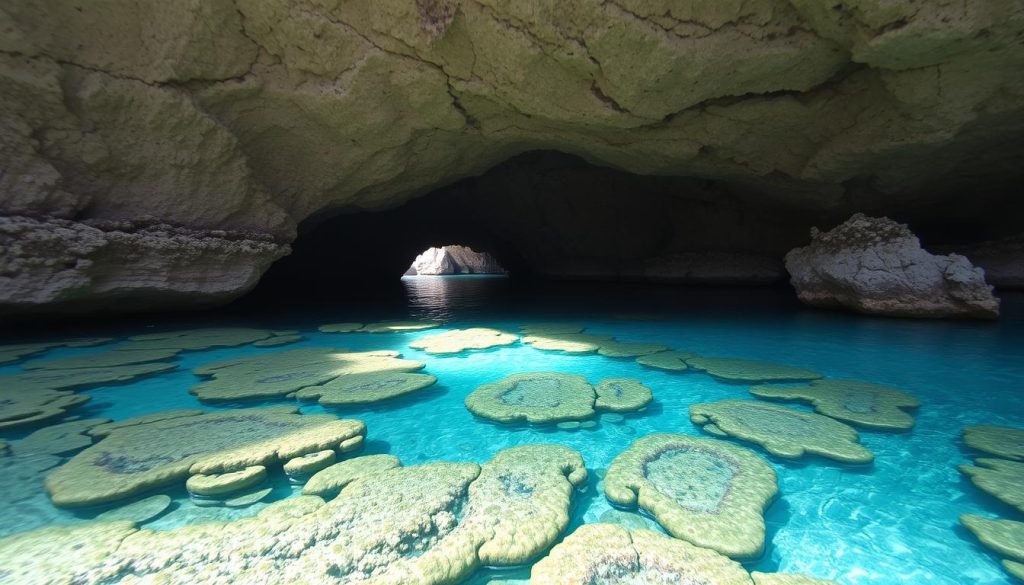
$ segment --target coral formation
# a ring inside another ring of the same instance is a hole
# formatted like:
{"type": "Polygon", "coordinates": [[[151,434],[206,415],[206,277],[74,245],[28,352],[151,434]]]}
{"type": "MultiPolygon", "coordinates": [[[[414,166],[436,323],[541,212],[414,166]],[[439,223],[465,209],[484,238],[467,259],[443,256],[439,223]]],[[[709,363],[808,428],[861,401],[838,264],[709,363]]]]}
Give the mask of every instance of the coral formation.
{"type": "Polygon", "coordinates": [[[899,430],[912,428],[914,424],[913,416],[904,411],[920,406],[920,402],[914,397],[897,389],[886,386],[858,381],[836,380],[816,380],[805,386],[755,386],[750,389],[751,393],[759,398],[809,402],[818,413],[849,423],[877,429],[892,429],[899,430]]]}
{"type": "Polygon", "coordinates": [[[873,453],[858,443],[858,434],[854,429],[826,416],[799,411],[775,405],[746,400],[722,400],[717,402],[694,404],[689,407],[690,420],[710,433],[730,436],[757,444],[773,455],[785,458],[800,458],[806,453],[819,455],[847,463],[870,463],[873,459],[873,453]]]}
{"type": "Polygon", "coordinates": [[[297,409],[287,407],[267,407],[185,416],[116,428],[100,441],[78,454],[46,478],[46,488],[56,506],[79,507],[116,501],[150,489],[179,482],[192,476],[230,473],[258,465],[267,466],[279,461],[284,462],[306,453],[341,447],[342,443],[365,435],[365,424],[355,420],[340,420],[330,415],[297,415],[297,409]]]}
{"type": "Polygon", "coordinates": [[[410,343],[409,347],[422,350],[432,354],[450,354],[514,344],[519,340],[519,336],[489,328],[470,328],[468,329],[456,329],[437,334],[422,337],[410,343]]]}
{"type": "Polygon", "coordinates": [[[323,384],[305,387],[295,392],[295,398],[302,400],[317,400],[321,405],[332,406],[374,403],[404,395],[430,386],[437,382],[437,378],[428,374],[393,371],[358,373],[339,376],[323,384]]]}
{"type": "Polygon", "coordinates": [[[764,548],[765,528],[763,512],[778,492],[775,473],[765,461],[750,451],[718,440],[696,438],[683,435],[659,433],[648,435],[635,441],[612,461],[604,481],[605,494],[612,503],[623,506],[637,506],[650,514],[675,537],[734,558],[752,558],[760,555],[764,548]]]}

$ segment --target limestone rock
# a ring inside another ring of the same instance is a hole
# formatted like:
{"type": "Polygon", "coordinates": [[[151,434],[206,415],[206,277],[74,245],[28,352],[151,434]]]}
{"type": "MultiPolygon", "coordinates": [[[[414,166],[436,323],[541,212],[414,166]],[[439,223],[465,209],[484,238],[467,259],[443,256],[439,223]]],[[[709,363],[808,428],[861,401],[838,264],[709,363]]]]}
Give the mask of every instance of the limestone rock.
{"type": "Polygon", "coordinates": [[[810,305],[824,307],[845,307],[864,313],[911,317],[965,317],[989,319],[999,317],[999,301],[992,293],[992,287],[986,284],[983,270],[975,267],[961,255],[935,256],[921,248],[919,240],[906,226],[885,218],[874,218],[856,214],[844,223],[828,232],[811,231],[812,242],[807,246],[790,251],[786,256],[786,266],[791,276],[791,282],[801,300],[810,305]]]}
{"type": "Polygon", "coordinates": [[[485,252],[477,252],[468,247],[457,245],[448,245],[441,247],[432,247],[416,257],[406,275],[445,275],[468,274],[504,274],[505,270],[495,259],[485,252]]]}

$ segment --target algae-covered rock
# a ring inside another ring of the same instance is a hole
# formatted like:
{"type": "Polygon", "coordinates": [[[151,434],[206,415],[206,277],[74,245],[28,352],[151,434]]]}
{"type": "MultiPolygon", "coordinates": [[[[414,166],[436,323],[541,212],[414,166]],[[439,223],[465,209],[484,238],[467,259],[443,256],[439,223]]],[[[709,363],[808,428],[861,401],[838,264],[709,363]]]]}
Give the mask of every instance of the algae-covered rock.
{"type": "Polygon", "coordinates": [[[975,466],[962,465],[958,468],[968,476],[977,487],[1007,504],[1015,507],[1024,513],[1024,462],[1011,461],[991,458],[980,458],[975,461],[975,466]]]}
{"type": "Polygon", "coordinates": [[[659,433],[648,435],[635,441],[611,462],[604,482],[605,494],[612,503],[623,506],[637,506],[649,513],[675,537],[735,558],[751,558],[760,555],[764,548],[765,528],[763,512],[777,493],[776,474],[765,461],[750,451],[722,441],[659,433]]]}
{"type": "Polygon", "coordinates": [[[295,477],[301,477],[310,475],[320,471],[334,464],[336,459],[336,455],[334,450],[325,450],[313,453],[308,453],[290,460],[284,464],[283,468],[286,474],[295,477]]]}
{"type": "Polygon", "coordinates": [[[400,466],[400,461],[396,456],[380,454],[382,455],[366,455],[337,463],[318,472],[309,479],[303,488],[303,494],[320,496],[326,498],[334,495],[351,482],[362,477],[380,473],[400,466]]]}
{"type": "Polygon", "coordinates": [[[236,495],[222,502],[222,505],[233,508],[240,508],[249,506],[257,503],[265,499],[274,489],[270,487],[259,489],[254,491],[240,495],[236,495]]]}
{"type": "Polygon", "coordinates": [[[519,340],[519,336],[489,328],[471,328],[467,329],[456,329],[433,335],[426,336],[410,343],[409,347],[422,350],[432,354],[447,354],[458,353],[470,350],[477,350],[514,344],[519,340]]]}
{"type": "Polygon", "coordinates": [[[31,392],[57,390],[64,390],[104,384],[124,383],[155,374],[172,370],[177,367],[175,363],[157,362],[131,364],[115,367],[90,367],[56,370],[33,370],[0,376],[0,396],[19,391],[31,392]]]}
{"type": "Polygon", "coordinates": [[[298,342],[304,339],[303,335],[293,334],[287,335],[276,335],[272,337],[254,342],[252,346],[259,347],[274,347],[298,342]]]}
{"type": "Polygon", "coordinates": [[[146,522],[160,515],[170,506],[172,501],[170,497],[161,493],[102,513],[96,516],[95,520],[102,522],[129,521],[139,524],[146,522]]]}
{"type": "Polygon", "coordinates": [[[109,423],[109,419],[82,419],[48,426],[35,431],[24,438],[12,447],[12,451],[16,454],[38,453],[56,455],[65,455],[87,447],[92,444],[91,430],[98,426],[109,423]]]}
{"type": "Polygon", "coordinates": [[[673,371],[684,371],[689,369],[686,360],[699,356],[697,354],[689,352],[673,351],[663,351],[661,352],[639,356],[636,360],[638,364],[658,369],[673,371]]]}
{"type": "Polygon", "coordinates": [[[731,358],[698,356],[686,359],[687,365],[695,369],[703,371],[717,378],[729,381],[747,382],[795,381],[812,380],[823,377],[821,373],[803,368],[770,362],[731,358]]]}
{"type": "Polygon", "coordinates": [[[502,450],[487,464],[437,462],[411,467],[395,467],[356,479],[329,502],[315,496],[297,496],[269,505],[254,517],[230,522],[211,522],[164,531],[136,530],[130,522],[97,523],[55,527],[0,540],[0,557],[9,576],[19,582],[97,584],[128,580],[178,584],[208,583],[212,584],[369,582],[396,585],[429,585],[459,582],[482,565],[504,566],[524,564],[548,548],[567,526],[573,492],[587,478],[582,459],[577,452],[555,445],[532,445],[502,450]]]}
{"type": "Polygon", "coordinates": [[[963,431],[963,437],[966,444],[970,447],[1003,458],[1017,460],[1024,460],[1024,429],[986,425],[966,426],[963,431]]]}
{"type": "Polygon", "coordinates": [[[180,330],[145,334],[129,337],[129,342],[122,347],[126,349],[177,349],[181,351],[190,351],[203,350],[218,347],[234,347],[248,344],[269,338],[274,334],[270,331],[262,329],[240,328],[204,328],[200,329],[180,330]]]}
{"type": "Polygon", "coordinates": [[[476,415],[500,422],[526,421],[532,423],[543,423],[585,419],[593,416],[596,397],[594,389],[582,376],[552,372],[532,372],[512,375],[496,382],[482,385],[466,397],[465,402],[467,408],[476,415]]]}
{"type": "Polygon", "coordinates": [[[815,454],[848,463],[870,463],[873,459],[873,454],[858,443],[858,434],[854,429],[826,416],[798,411],[780,406],[745,400],[722,400],[717,402],[694,404],[689,407],[690,420],[713,434],[724,434],[760,445],[771,454],[785,458],[800,458],[806,453],[815,454]]]}
{"type": "Polygon", "coordinates": [[[1003,556],[1019,561],[1024,561],[1024,522],[1000,519],[990,519],[970,514],[960,515],[960,522],[972,532],[986,547],[1003,556]]]}
{"type": "Polygon", "coordinates": [[[545,334],[533,334],[522,337],[522,342],[540,350],[559,351],[567,353],[589,353],[596,352],[602,345],[613,341],[612,336],[583,333],[569,333],[561,334],[547,333],[545,334]]]}
{"type": "Polygon", "coordinates": [[[654,585],[687,584],[728,585],[752,585],[752,581],[740,564],[714,551],[647,530],[630,530],[615,524],[588,524],[579,527],[532,567],[530,584],[535,585],[593,585],[597,583],[621,583],[654,585]]]}
{"type": "Polygon", "coordinates": [[[109,434],[115,429],[149,423],[158,421],[197,415],[203,414],[205,411],[197,409],[173,409],[175,410],[162,411],[98,425],[90,428],[87,432],[94,437],[103,437],[109,434]]]}
{"type": "Polygon", "coordinates": [[[840,585],[832,580],[820,579],[797,574],[773,573],[762,573],[757,571],[750,573],[755,585],[840,585]]]}
{"type": "Polygon", "coordinates": [[[248,467],[286,461],[303,454],[338,447],[343,442],[365,434],[365,425],[360,421],[338,419],[331,415],[297,415],[296,409],[287,407],[242,409],[162,420],[114,429],[99,442],[79,453],[47,478],[46,487],[55,505],[67,507],[85,506],[115,501],[157,487],[183,481],[196,474],[220,474],[243,470],[248,467]]]}
{"type": "Polygon", "coordinates": [[[597,397],[595,404],[595,409],[616,412],[636,411],[645,408],[653,399],[653,394],[650,389],[638,380],[630,378],[609,378],[601,381],[594,387],[597,397]]]}
{"type": "Polygon", "coordinates": [[[318,331],[325,333],[345,333],[354,332],[360,330],[364,327],[364,323],[354,322],[344,322],[342,323],[326,324],[318,327],[318,331]]]}
{"type": "Polygon", "coordinates": [[[574,334],[581,333],[584,329],[583,324],[571,323],[538,323],[534,324],[526,325],[520,327],[521,332],[527,336],[538,336],[568,334],[574,334]]]}
{"type": "Polygon", "coordinates": [[[439,327],[442,323],[429,321],[395,320],[388,320],[368,324],[359,330],[360,332],[375,333],[414,332],[439,327]]]}
{"type": "Polygon", "coordinates": [[[198,474],[190,476],[186,483],[186,488],[190,494],[208,497],[215,497],[240,491],[263,482],[267,476],[267,469],[261,465],[253,465],[240,470],[225,473],[207,474],[198,474]]]}
{"type": "Polygon", "coordinates": [[[886,386],[856,381],[838,380],[817,380],[803,386],[756,386],[750,389],[751,393],[760,398],[809,402],[818,413],[849,423],[879,429],[908,429],[914,426],[914,418],[904,410],[916,408],[921,404],[916,398],[897,389],[886,386]]]}
{"type": "Polygon", "coordinates": [[[192,388],[190,392],[205,401],[220,401],[280,397],[310,386],[316,386],[345,375],[381,372],[396,372],[418,370],[424,366],[422,362],[400,359],[400,353],[392,351],[376,351],[350,352],[346,350],[315,348],[309,348],[263,354],[210,364],[192,370],[199,375],[213,378],[192,388]]]}
{"type": "Polygon", "coordinates": [[[27,370],[57,370],[91,368],[107,368],[151,362],[166,361],[176,357],[181,350],[175,349],[113,349],[107,351],[59,359],[39,361],[28,364],[23,367],[27,370]]]}
{"type": "Polygon", "coordinates": [[[22,391],[4,387],[0,392],[0,430],[35,424],[63,416],[67,410],[86,402],[91,398],[86,395],[77,395],[70,392],[44,389],[26,390],[22,391]]]}
{"type": "Polygon", "coordinates": [[[17,362],[57,347],[89,347],[106,343],[114,340],[111,338],[82,338],[63,341],[0,345],[0,365],[4,365],[17,362]]]}
{"type": "Polygon", "coordinates": [[[643,356],[665,351],[669,349],[667,345],[651,343],[625,342],[615,340],[602,343],[598,349],[598,354],[607,357],[618,357],[625,358],[643,356]]]}
{"type": "Polygon", "coordinates": [[[401,396],[433,385],[438,380],[435,376],[419,373],[411,373],[396,371],[387,371],[344,375],[323,384],[306,387],[297,391],[295,397],[301,400],[312,400],[317,399],[320,404],[326,406],[334,406],[354,404],[368,404],[382,401],[401,396]]]}
{"type": "Polygon", "coordinates": [[[1013,576],[1019,580],[1024,581],[1024,563],[1007,560],[1003,560],[1001,564],[1007,572],[1009,574],[1013,576]]]}

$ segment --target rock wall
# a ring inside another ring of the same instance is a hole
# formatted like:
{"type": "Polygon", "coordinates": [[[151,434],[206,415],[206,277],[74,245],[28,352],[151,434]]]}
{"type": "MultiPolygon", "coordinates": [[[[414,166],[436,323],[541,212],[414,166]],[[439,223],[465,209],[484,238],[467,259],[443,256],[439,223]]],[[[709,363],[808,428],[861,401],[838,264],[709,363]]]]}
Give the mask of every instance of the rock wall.
{"type": "MultiPolygon", "coordinates": [[[[277,244],[237,258],[256,274],[283,251],[301,221],[345,212],[388,209],[529,150],[558,150],[631,173],[711,180],[781,210],[899,214],[937,206],[939,200],[990,209],[1005,202],[1018,181],[1024,138],[1024,8],[1018,0],[934,1],[924,8],[915,0],[696,0],[686,3],[589,0],[517,2],[498,0],[186,0],[168,3],[155,0],[9,0],[0,11],[0,215],[40,220],[152,222],[186,229],[202,240],[217,231],[261,234],[277,244]]],[[[163,285],[131,287],[142,305],[195,280],[166,263],[163,285]]],[[[104,272],[135,279],[133,262],[100,257],[104,272]]],[[[87,301],[106,294],[86,284],[68,295],[87,301]]],[[[222,297],[218,288],[206,296],[201,288],[190,293],[198,303],[222,297]]],[[[25,282],[26,300],[50,298],[25,282]]]]}

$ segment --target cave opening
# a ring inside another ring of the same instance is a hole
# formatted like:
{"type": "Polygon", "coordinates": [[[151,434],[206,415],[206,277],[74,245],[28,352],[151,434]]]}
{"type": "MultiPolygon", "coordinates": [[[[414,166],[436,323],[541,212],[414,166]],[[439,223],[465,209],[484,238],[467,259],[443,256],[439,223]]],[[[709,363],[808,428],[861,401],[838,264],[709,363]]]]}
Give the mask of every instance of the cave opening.
{"type": "Polygon", "coordinates": [[[448,244],[439,246],[433,246],[425,250],[417,256],[403,274],[404,277],[490,276],[507,276],[508,272],[493,255],[485,251],[476,251],[470,247],[457,244],[448,244]]]}

